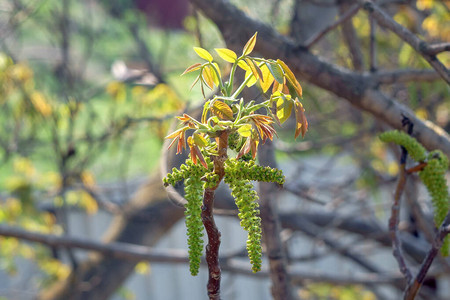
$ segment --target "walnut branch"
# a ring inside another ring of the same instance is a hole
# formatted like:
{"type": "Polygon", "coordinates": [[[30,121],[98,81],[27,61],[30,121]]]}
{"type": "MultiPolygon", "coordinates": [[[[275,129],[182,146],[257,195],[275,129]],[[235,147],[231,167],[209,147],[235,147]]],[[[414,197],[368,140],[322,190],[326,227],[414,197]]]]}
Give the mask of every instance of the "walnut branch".
{"type": "Polygon", "coordinates": [[[346,21],[355,15],[359,10],[361,6],[358,4],[354,4],[353,6],[349,8],[346,12],[342,13],[342,14],[338,20],[332,24],[328,26],[323,30],[319,32],[315,35],[309,38],[302,46],[308,49],[310,48],[326,35],[327,33],[331,31],[337,27],[342,23],[346,21]]]}
{"type": "Polygon", "coordinates": [[[394,20],[378,6],[369,0],[360,0],[360,3],[363,4],[363,8],[369,12],[371,16],[373,16],[379,25],[384,27],[392,31],[400,38],[414,48],[418,53],[422,55],[425,60],[435,69],[446,82],[450,84],[450,73],[448,69],[437,59],[435,55],[429,53],[436,53],[436,47],[438,52],[443,48],[440,47],[432,46],[430,51],[429,45],[424,41],[419,38],[407,29],[398,23],[394,20]]]}
{"type": "Polygon", "coordinates": [[[404,292],[404,300],[413,300],[417,294],[422,285],[430,267],[434,259],[438,254],[441,247],[444,239],[450,232],[450,214],[448,214],[442,225],[440,227],[432,243],[431,247],[418,272],[414,279],[410,281],[407,287],[404,292]]]}

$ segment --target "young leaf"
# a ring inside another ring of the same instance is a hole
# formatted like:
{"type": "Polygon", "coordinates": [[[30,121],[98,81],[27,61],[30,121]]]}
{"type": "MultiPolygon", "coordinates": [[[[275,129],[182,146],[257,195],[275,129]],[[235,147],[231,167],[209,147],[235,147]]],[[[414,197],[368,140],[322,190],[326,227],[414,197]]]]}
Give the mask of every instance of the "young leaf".
{"type": "Polygon", "coordinates": [[[206,50],[202,48],[198,47],[194,47],[194,51],[198,54],[197,55],[203,59],[208,60],[206,61],[212,62],[213,58],[211,54],[206,50]]]}
{"type": "Polygon", "coordinates": [[[254,61],[246,57],[245,60],[246,62],[256,79],[261,79],[262,81],[262,73],[258,66],[254,63],[254,61]]]}
{"type": "Polygon", "coordinates": [[[285,75],[290,83],[292,84],[295,89],[298,96],[301,97],[302,97],[302,88],[300,84],[295,77],[293,73],[285,63],[279,59],[278,58],[277,62],[282,68],[285,73],[285,75]]]}
{"type": "Polygon", "coordinates": [[[249,137],[251,134],[252,129],[252,125],[250,124],[246,124],[242,126],[236,131],[243,137],[249,137]]]}
{"type": "Polygon", "coordinates": [[[214,89],[214,78],[211,72],[211,68],[209,66],[205,66],[202,71],[202,77],[204,82],[211,90],[214,89]]]}
{"type": "Polygon", "coordinates": [[[246,71],[250,70],[249,66],[247,64],[244,60],[239,60],[238,62],[238,66],[242,69],[246,71]]]}
{"type": "Polygon", "coordinates": [[[280,97],[277,102],[277,116],[281,124],[282,124],[288,119],[292,112],[293,105],[292,101],[284,97],[280,97]]]}
{"type": "Polygon", "coordinates": [[[295,105],[296,124],[295,137],[296,138],[298,137],[300,133],[302,134],[302,138],[303,138],[307,131],[308,127],[308,123],[305,115],[304,112],[305,111],[302,105],[298,99],[295,99],[294,103],[295,105]]]}
{"type": "Polygon", "coordinates": [[[196,70],[200,69],[201,65],[200,63],[195,63],[197,64],[194,64],[188,67],[181,75],[183,75],[196,70]]]}
{"type": "Polygon", "coordinates": [[[228,62],[233,63],[236,61],[237,57],[236,53],[233,51],[229,49],[225,48],[216,48],[215,50],[220,57],[224,60],[228,62]]]}
{"type": "Polygon", "coordinates": [[[218,85],[219,87],[220,75],[221,77],[220,69],[217,63],[213,63],[213,64],[215,68],[211,67],[211,74],[213,78],[213,80],[217,87],[218,85]]]}
{"type": "Polygon", "coordinates": [[[280,66],[276,63],[265,63],[272,75],[279,84],[283,84],[284,82],[284,75],[282,70],[280,66]]]}
{"type": "Polygon", "coordinates": [[[244,47],[243,50],[243,55],[245,56],[250,54],[253,50],[255,46],[256,43],[257,31],[248,41],[244,47]]]}
{"type": "Polygon", "coordinates": [[[218,100],[214,102],[211,108],[214,114],[215,115],[222,119],[226,119],[231,120],[233,119],[233,112],[231,108],[226,104],[223,102],[218,100]]]}
{"type": "Polygon", "coordinates": [[[267,66],[267,64],[263,64],[261,68],[262,76],[263,81],[262,79],[260,82],[261,88],[265,94],[272,84],[274,80],[274,78],[269,70],[269,69],[267,66]]]}
{"type": "Polygon", "coordinates": [[[193,140],[195,144],[201,148],[207,146],[207,140],[203,137],[204,136],[197,133],[194,133],[193,136],[193,140]]]}
{"type": "Polygon", "coordinates": [[[253,86],[257,81],[257,79],[253,74],[253,73],[250,69],[249,67],[246,71],[245,76],[245,78],[249,78],[247,77],[251,76],[250,80],[247,82],[246,86],[249,87],[253,86]]]}

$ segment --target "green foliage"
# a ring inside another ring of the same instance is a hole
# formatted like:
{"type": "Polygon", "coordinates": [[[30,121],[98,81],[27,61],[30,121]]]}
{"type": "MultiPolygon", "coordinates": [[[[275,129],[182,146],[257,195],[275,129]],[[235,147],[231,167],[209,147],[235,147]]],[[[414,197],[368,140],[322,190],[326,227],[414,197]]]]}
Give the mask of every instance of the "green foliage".
{"type": "Polygon", "coordinates": [[[194,85],[199,82],[204,96],[205,87],[210,89],[219,88],[222,94],[205,101],[200,122],[187,114],[177,117],[181,122],[180,127],[165,138],[174,139],[169,147],[176,143],[178,155],[189,145],[190,158],[178,169],[174,168],[163,180],[165,186],[181,181],[185,182],[186,214],[191,275],[196,275],[199,267],[202,243],[201,212],[202,199],[201,194],[203,189],[215,190],[222,179],[229,185],[239,211],[240,225],[248,232],[247,247],[248,255],[254,272],[260,271],[262,262],[261,233],[261,220],[257,201],[259,196],[253,189],[252,181],[277,182],[280,186],[286,181],[281,170],[256,165],[255,160],[259,143],[273,138],[276,133],[272,123],[284,123],[294,111],[296,119],[295,138],[306,133],[308,125],[301,102],[302,88],[288,66],[281,60],[269,60],[250,56],[256,45],[256,34],[246,43],[240,56],[230,49],[220,48],[215,49],[217,54],[226,62],[232,63],[231,72],[227,81],[222,80],[221,71],[213,56],[205,49],[195,47],[194,51],[206,62],[193,64],[186,69],[183,74],[198,72],[194,85]],[[248,101],[238,98],[243,89],[257,84],[265,94],[272,87],[269,99],[261,103],[257,103],[253,100],[248,101]],[[246,72],[244,81],[235,88],[234,76],[238,67],[246,72]],[[228,158],[227,151],[229,147],[237,153],[236,158],[228,158]],[[188,130],[193,130],[192,134],[186,138],[188,130]],[[255,112],[262,110],[267,114],[255,112]]]}
{"type": "MultiPolygon", "coordinates": [[[[448,166],[448,157],[439,150],[432,151],[427,154],[425,149],[417,140],[405,133],[396,130],[380,133],[380,139],[385,142],[393,142],[405,148],[410,156],[417,162],[425,162],[426,164],[424,168],[419,171],[419,176],[426,187],[431,197],[434,210],[434,220],[437,227],[439,227],[443,222],[450,209],[450,195],[449,197],[447,182],[445,176],[448,166]]],[[[441,249],[441,253],[446,256],[449,255],[450,245],[450,237],[447,236],[441,249]]]]}

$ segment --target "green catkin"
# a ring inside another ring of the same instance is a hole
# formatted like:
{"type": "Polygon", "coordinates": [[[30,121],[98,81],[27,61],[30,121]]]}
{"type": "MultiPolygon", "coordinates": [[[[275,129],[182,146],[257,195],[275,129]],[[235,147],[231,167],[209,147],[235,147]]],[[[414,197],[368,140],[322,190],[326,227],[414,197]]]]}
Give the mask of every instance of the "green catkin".
{"type": "MultiPolygon", "coordinates": [[[[385,142],[393,142],[405,148],[410,156],[412,158],[417,162],[425,162],[428,164],[419,172],[419,176],[429,192],[434,210],[434,220],[437,227],[441,225],[449,211],[450,207],[450,199],[445,175],[448,168],[448,158],[439,150],[432,151],[427,155],[424,147],[415,139],[410,136],[407,133],[396,130],[380,133],[380,139],[385,142]]],[[[445,256],[449,255],[450,247],[450,236],[447,236],[444,240],[441,249],[441,253],[445,256]]]]}
{"type": "Polygon", "coordinates": [[[247,245],[248,256],[252,265],[252,272],[258,272],[261,268],[262,261],[261,232],[261,220],[259,216],[259,206],[257,202],[258,198],[256,191],[253,190],[253,186],[249,180],[241,179],[237,179],[232,173],[229,175],[225,174],[225,182],[231,187],[232,195],[235,199],[239,212],[240,224],[242,228],[248,232],[247,245]]]}
{"type": "Polygon", "coordinates": [[[165,186],[170,184],[174,186],[178,182],[184,180],[185,188],[184,187],[186,203],[185,207],[185,221],[187,230],[188,242],[187,240],[190,265],[190,271],[193,276],[198,275],[203,248],[203,225],[201,217],[201,211],[204,186],[212,183],[216,184],[219,177],[212,173],[213,168],[213,164],[207,156],[205,160],[209,169],[206,169],[199,163],[195,165],[191,158],[187,159],[184,164],[181,165],[179,169],[173,168],[171,173],[168,174],[163,180],[165,186]],[[205,174],[211,174],[204,185],[201,177],[205,174]]]}
{"type": "Polygon", "coordinates": [[[203,192],[203,183],[199,176],[193,176],[185,179],[185,196],[187,203],[185,206],[185,221],[187,230],[190,267],[190,271],[193,276],[197,275],[199,270],[203,247],[203,225],[201,217],[202,196],[203,192]]]}
{"type": "Polygon", "coordinates": [[[399,145],[404,147],[407,151],[411,158],[418,162],[423,162],[426,158],[426,151],[424,147],[414,138],[407,134],[407,133],[396,130],[391,130],[393,131],[388,131],[380,134],[379,137],[383,142],[393,142],[399,145]]]}
{"type": "MultiPolygon", "coordinates": [[[[431,197],[434,210],[434,220],[437,227],[441,225],[449,211],[450,207],[448,189],[445,176],[448,166],[448,158],[439,150],[435,150],[428,154],[427,166],[423,170],[419,172],[419,176],[426,187],[431,197]]],[[[441,253],[446,256],[449,254],[450,246],[450,236],[447,236],[444,240],[441,250],[441,253]]]]}

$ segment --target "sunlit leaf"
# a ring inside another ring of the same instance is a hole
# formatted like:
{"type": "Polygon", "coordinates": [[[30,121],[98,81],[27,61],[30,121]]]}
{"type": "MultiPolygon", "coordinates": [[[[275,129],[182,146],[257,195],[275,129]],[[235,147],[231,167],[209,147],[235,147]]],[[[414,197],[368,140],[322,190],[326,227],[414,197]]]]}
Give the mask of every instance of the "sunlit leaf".
{"type": "Polygon", "coordinates": [[[254,48],[256,43],[257,33],[257,31],[248,41],[244,47],[243,50],[243,55],[248,55],[252,52],[254,48]]]}
{"type": "Polygon", "coordinates": [[[144,275],[147,274],[149,274],[150,270],[150,264],[148,262],[144,261],[143,261],[136,264],[135,269],[136,273],[144,275]]]}
{"type": "Polygon", "coordinates": [[[278,58],[277,62],[282,68],[285,73],[285,75],[290,83],[292,84],[295,89],[298,96],[301,97],[302,97],[302,88],[300,84],[295,77],[293,73],[285,63],[279,59],[278,58]]]}
{"type": "Polygon", "coordinates": [[[236,53],[233,51],[229,49],[225,48],[216,48],[215,50],[222,59],[228,62],[233,63],[236,61],[237,57],[236,53]]]}
{"type": "Polygon", "coordinates": [[[194,51],[198,54],[198,56],[210,62],[212,62],[213,58],[211,54],[206,50],[202,48],[198,47],[194,47],[194,51]]]}
{"type": "Polygon", "coordinates": [[[199,80],[201,78],[201,74],[199,74],[196,78],[192,84],[190,88],[191,91],[192,89],[199,80]]]}
{"type": "Polygon", "coordinates": [[[211,68],[209,66],[205,66],[203,69],[202,73],[202,77],[204,82],[211,90],[214,89],[214,81],[213,76],[211,72],[211,68]]]}
{"type": "Polygon", "coordinates": [[[252,125],[250,124],[246,124],[242,126],[236,131],[243,137],[249,137],[251,135],[252,125]]]}
{"type": "Polygon", "coordinates": [[[296,124],[295,137],[296,139],[300,134],[301,133],[302,134],[302,138],[304,137],[307,131],[308,127],[308,123],[305,115],[304,112],[305,111],[302,105],[298,99],[295,99],[294,103],[295,105],[296,124]]]}
{"type": "Polygon", "coordinates": [[[196,63],[192,65],[187,68],[181,75],[187,74],[187,73],[200,69],[200,68],[202,64],[198,63],[196,63]]]}
{"type": "Polygon", "coordinates": [[[281,124],[282,124],[288,119],[292,112],[293,105],[292,101],[284,97],[280,97],[277,102],[277,116],[281,124]]]}
{"type": "Polygon", "coordinates": [[[261,69],[262,75],[262,77],[263,80],[260,81],[261,88],[265,94],[272,84],[274,80],[274,78],[266,64],[264,64],[260,69],[261,69]]]}
{"type": "Polygon", "coordinates": [[[251,141],[251,137],[248,137],[245,142],[238,154],[236,158],[238,159],[246,154],[250,151],[251,145],[250,147],[251,141]]]}
{"type": "Polygon", "coordinates": [[[242,69],[246,71],[249,71],[250,69],[250,68],[244,60],[239,60],[238,62],[238,66],[242,69]]]}
{"type": "Polygon", "coordinates": [[[226,104],[223,102],[218,100],[214,102],[211,108],[214,114],[220,118],[223,119],[233,120],[233,112],[231,108],[226,104]]]}
{"type": "Polygon", "coordinates": [[[256,79],[255,77],[250,69],[250,68],[246,71],[245,76],[245,78],[249,78],[247,77],[251,76],[250,80],[248,81],[246,86],[249,87],[253,86],[257,81],[257,77],[256,79]]]}
{"type": "Polygon", "coordinates": [[[210,100],[209,100],[204,104],[203,109],[201,121],[204,124],[206,124],[207,120],[207,113],[209,109],[209,106],[210,100]]]}
{"type": "Polygon", "coordinates": [[[193,136],[193,140],[195,144],[201,148],[207,146],[207,140],[201,135],[197,133],[194,133],[193,136]]]}
{"type": "Polygon", "coordinates": [[[276,63],[265,63],[272,75],[279,84],[283,84],[284,82],[284,75],[282,70],[280,66],[276,63]]]}
{"type": "Polygon", "coordinates": [[[245,58],[245,60],[247,64],[250,68],[251,71],[256,79],[262,79],[262,75],[261,71],[258,66],[254,63],[254,61],[248,58],[245,58]]]}
{"type": "Polygon", "coordinates": [[[219,65],[217,63],[213,63],[213,64],[215,68],[211,67],[211,72],[213,79],[214,82],[216,86],[219,86],[219,83],[221,75],[219,65]]]}

